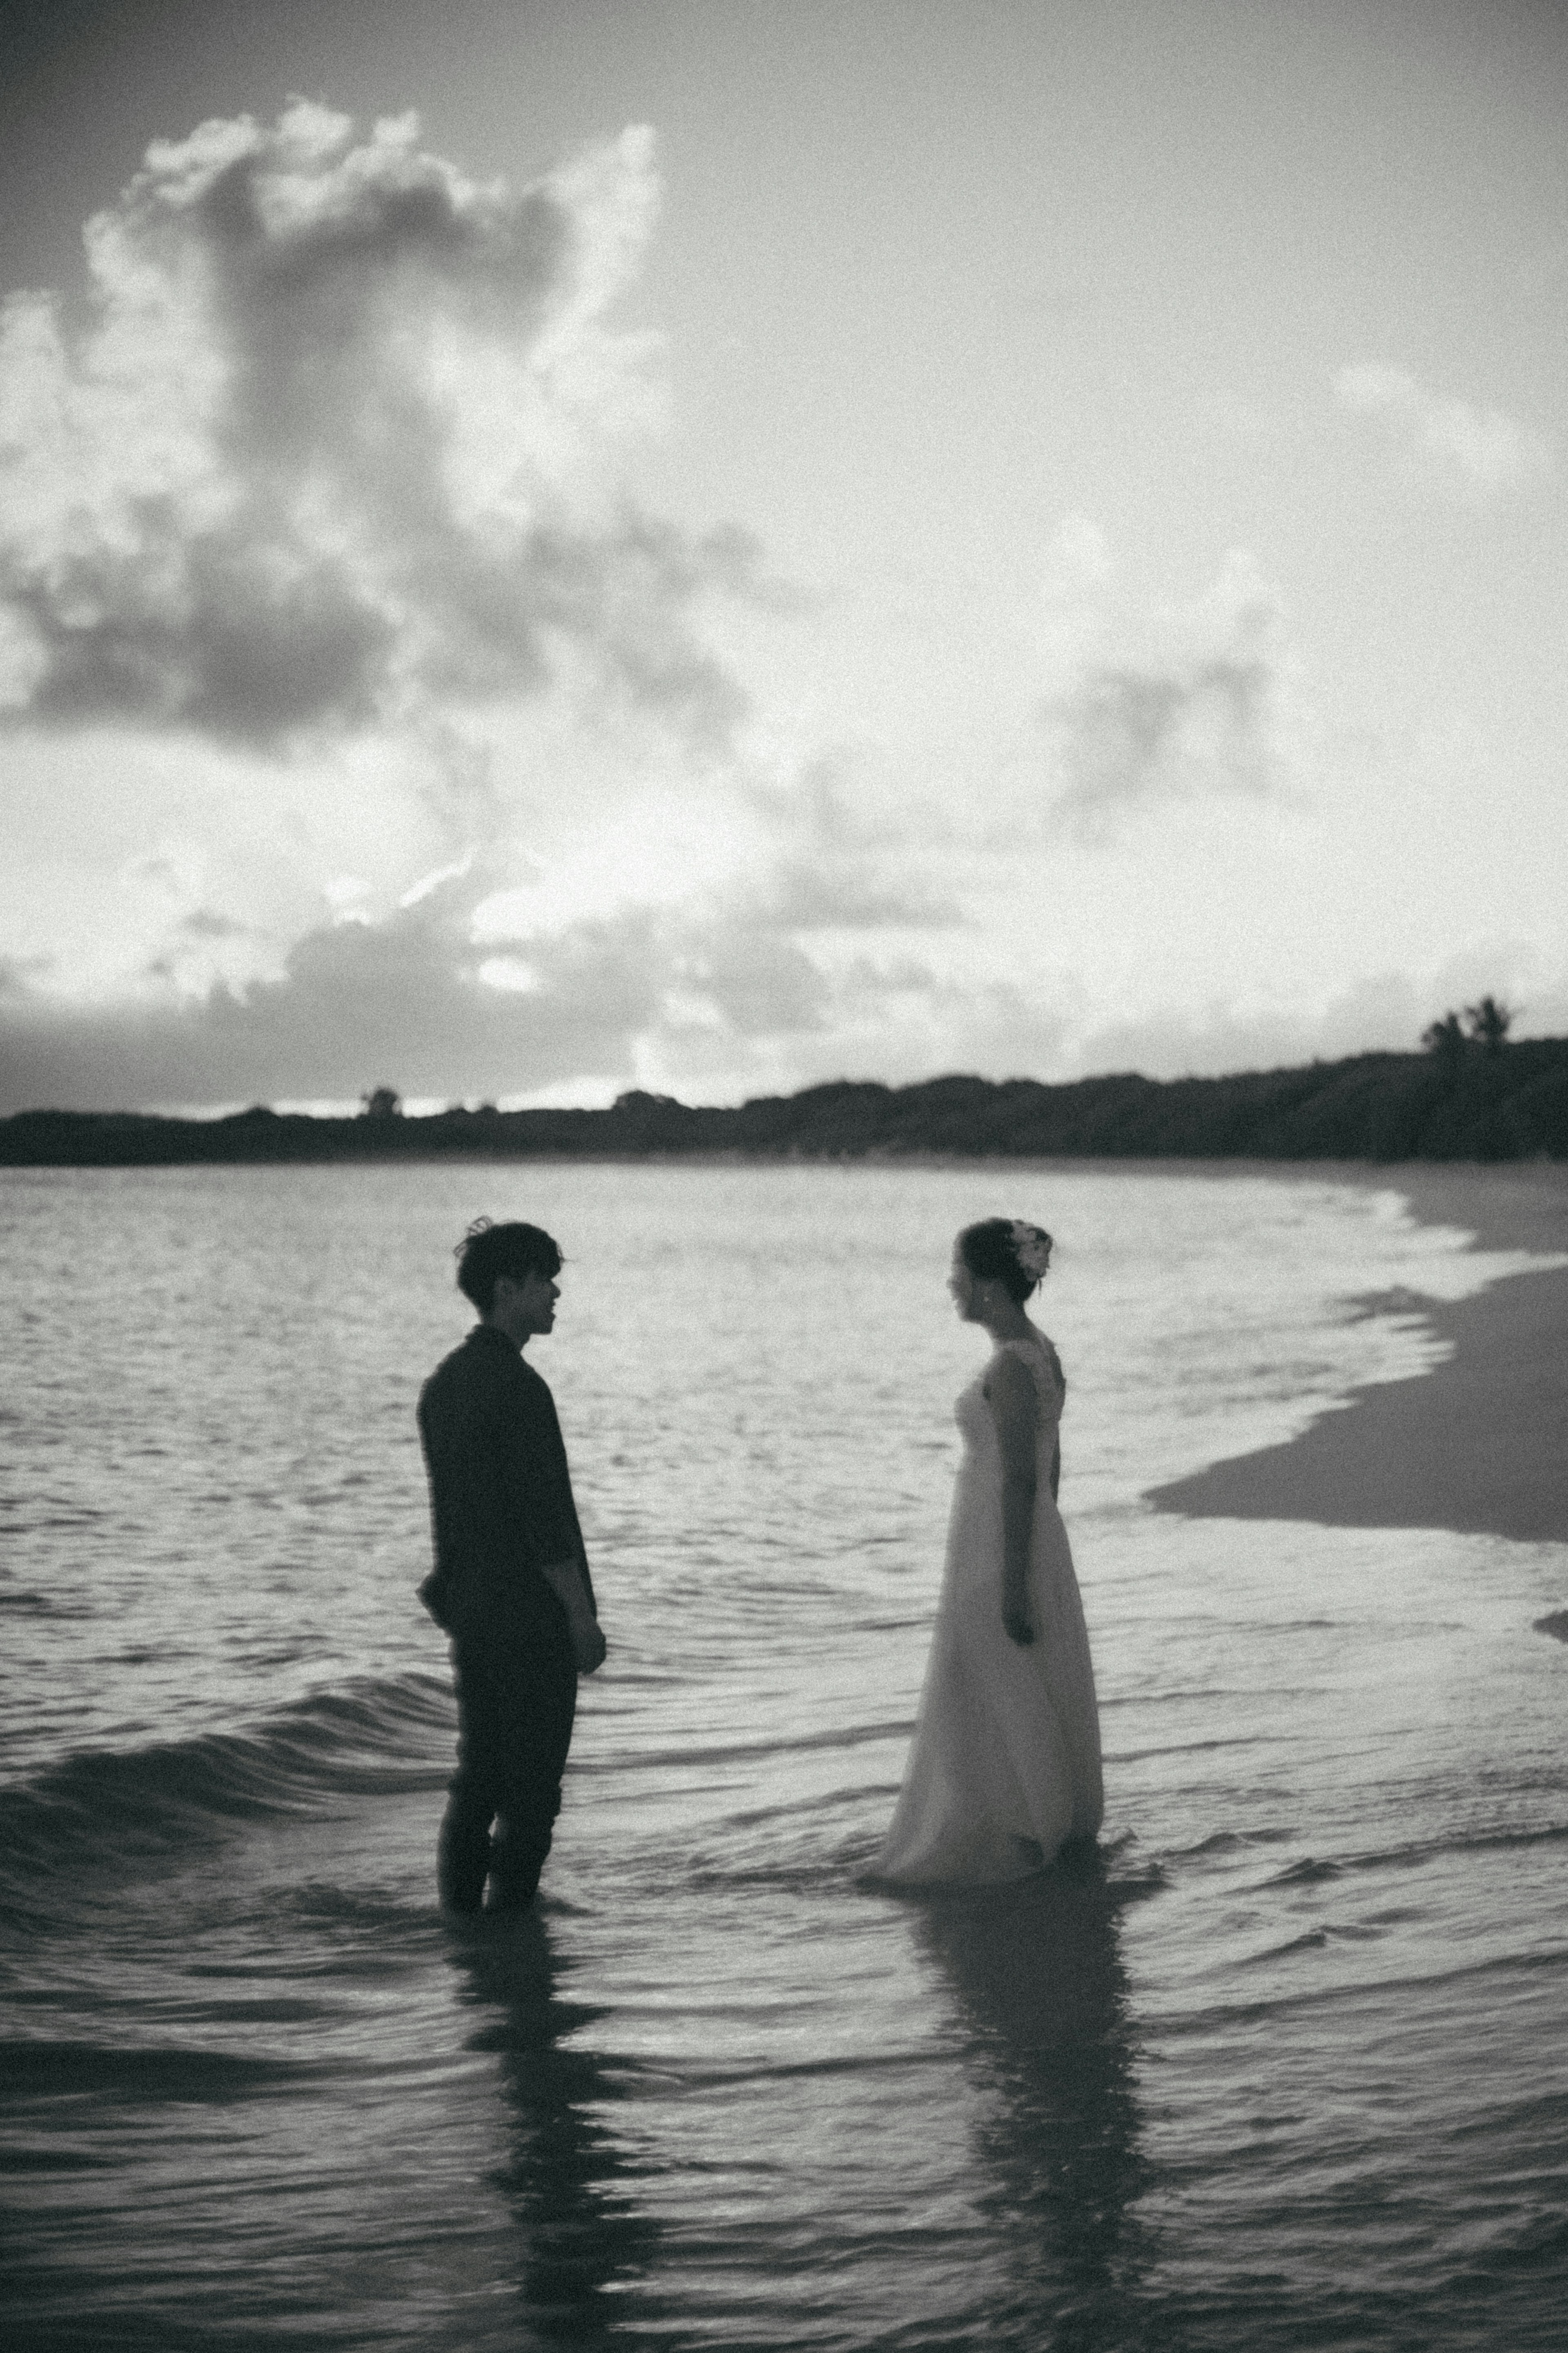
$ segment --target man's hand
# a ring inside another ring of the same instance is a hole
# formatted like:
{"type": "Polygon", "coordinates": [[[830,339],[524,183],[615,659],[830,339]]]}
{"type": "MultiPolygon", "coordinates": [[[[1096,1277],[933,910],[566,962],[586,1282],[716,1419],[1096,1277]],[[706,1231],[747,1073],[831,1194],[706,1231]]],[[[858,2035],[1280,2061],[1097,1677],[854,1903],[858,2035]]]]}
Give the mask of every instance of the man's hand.
{"type": "Polygon", "coordinates": [[[596,1670],[606,1655],[607,1646],[592,1607],[585,1584],[575,1560],[546,1565],[540,1570],[566,1611],[577,1672],[588,1675],[596,1670]]]}
{"type": "Polygon", "coordinates": [[[574,1621],[572,1630],[575,1662],[580,1674],[592,1674],[605,1659],[607,1649],[605,1639],[595,1619],[590,1614],[584,1622],[574,1621]]]}
{"type": "Polygon", "coordinates": [[[448,1634],[452,1630],[449,1603],[449,1578],[441,1568],[432,1570],[417,1588],[418,1598],[438,1627],[448,1634]]]}

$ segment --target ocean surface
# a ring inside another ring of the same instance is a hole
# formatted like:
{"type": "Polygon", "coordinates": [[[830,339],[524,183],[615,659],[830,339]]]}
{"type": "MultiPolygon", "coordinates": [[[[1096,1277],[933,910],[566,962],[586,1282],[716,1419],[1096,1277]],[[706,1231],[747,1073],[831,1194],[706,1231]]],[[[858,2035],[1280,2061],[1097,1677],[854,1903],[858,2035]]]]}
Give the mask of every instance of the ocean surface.
{"type": "Polygon", "coordinates": [[[9,2353],[296,2353],[296,2348],[1022,2347],[1076,2353],[1561,2347],[1568,2301],[1568,1649],[1533,1628],[1568,1602],[1568,1548],[1443,1534],[1178,1520],[1143,1504],[1144,1488],[1293,1432],[1358,1383],[1406,1377],[1435,1358],[1410,1294],[1456,1298],[1529,1262],[1413,1222],[1397,1193],[1311,1176],[963,1167],[436,1166],[5,1172],[0,1178],[0,2300],[9,2353]],[[898,1896],[865,1878],[893,1802],[924,1664],[957,1443],[951,1407],[986,1344],[954,1320],[944,1287],[954,1229],[998,1210],[1048,1225],[1059,1255],[1037,1312],[1068,1366],[1063,1492],[1100,1677],[1109,1804],[1099,1861],[999,1890],[898,1896]],[[452,1926],[436,1910],[431,1862],[454,1737],[445,1651],[413,1597],[429,1546],[413,1407],[421,1378],[466,1330],[451,1247],[479,1210],[545,1223],[568,1255],[557,1332],[531,1349],[560,1403],[611,1651],[584,1702],[540,1915],[452,1926]]]}

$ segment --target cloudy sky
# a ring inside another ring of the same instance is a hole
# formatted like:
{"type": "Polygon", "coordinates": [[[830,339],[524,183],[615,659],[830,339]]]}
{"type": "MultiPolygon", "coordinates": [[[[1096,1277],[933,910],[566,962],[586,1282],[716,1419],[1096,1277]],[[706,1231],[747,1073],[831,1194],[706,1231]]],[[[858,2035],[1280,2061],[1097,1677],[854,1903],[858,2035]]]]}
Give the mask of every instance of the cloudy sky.
{"type": "Polygon", "coordinates": [[[1542,0],[4,0],[0,396],[0,1107],[351,1103],[377,1082],[425,1102],[605,1102],[631,1085],[719,1103],[830,1078],[1212,1071],[1414,1042],[1432,1015],[1491,989],[1519,1007],[1521,1033],[1568,1031],[1568,13],[1542,0]]]}

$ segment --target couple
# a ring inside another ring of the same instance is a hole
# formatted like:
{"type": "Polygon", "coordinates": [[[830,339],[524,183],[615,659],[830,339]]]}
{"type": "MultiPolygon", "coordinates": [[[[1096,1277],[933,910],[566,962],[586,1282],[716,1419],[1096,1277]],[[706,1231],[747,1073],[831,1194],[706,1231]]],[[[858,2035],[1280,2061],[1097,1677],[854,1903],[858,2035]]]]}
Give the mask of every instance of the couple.
{"type": "MultiPolygon", "coordinates": [[[[1068,1538],[1057,1507],[1058,1429],[1067,1388],[1056,1350],[1024,1311],[1049,1263],[1051,1237],[1024,1221],[994,1219],[964,1229],[955,1244],[950,1286],[960,1317],[986,1330],[994,1345],[987,1366],[957,1402],[964,1450],[954,1495],[942,1594],[918,1722],[893,1820],[873,1870],[894,1883],[988,1882],[1022,1876],[1099,1830],[1103,1804],[1093,1671],[1068,1538]]],[[[452,1641],[459,1716],[459,1761],[438,1843],[438,1887],[448,1910],[478,1913],[489,1880],[491,1909],[521,1909],[532,1900],[558,1810],[579,1673],[592,1673],[606,1655],[551,1391],[522,1358],[529,1338],[552,1329],[562,1253],[542,1229],[479,1219],[458,1248],[458,1282],[481,1320],[425,1385],[417,1413],[430,1483],[436,1566],[420,1596],[452,1641]]]]}

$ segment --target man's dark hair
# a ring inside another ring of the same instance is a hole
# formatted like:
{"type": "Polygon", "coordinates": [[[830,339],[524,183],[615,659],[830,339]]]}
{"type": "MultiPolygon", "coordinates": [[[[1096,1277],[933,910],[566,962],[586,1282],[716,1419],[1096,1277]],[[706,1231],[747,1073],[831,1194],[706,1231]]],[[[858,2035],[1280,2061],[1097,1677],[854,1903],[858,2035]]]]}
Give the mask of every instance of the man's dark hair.
{"type": "Polygon", "coordinates": [[[563,1265],[563,1256],[554,1240],[541,1228],[520,1221],[495,1223],[482,1216],[470,1225],[462,1242],[456,1247],[458,1285],[483,1316],[490,1313],[496,1282],[502,1275],[520,1282],[533,1272],[552,1279],[563,1265]]]}

